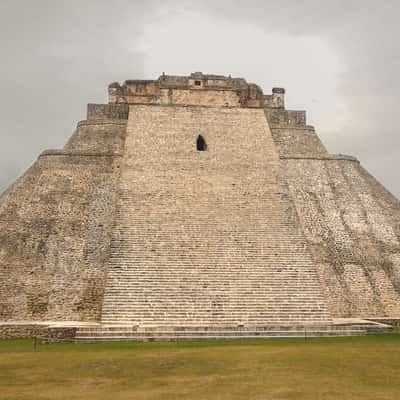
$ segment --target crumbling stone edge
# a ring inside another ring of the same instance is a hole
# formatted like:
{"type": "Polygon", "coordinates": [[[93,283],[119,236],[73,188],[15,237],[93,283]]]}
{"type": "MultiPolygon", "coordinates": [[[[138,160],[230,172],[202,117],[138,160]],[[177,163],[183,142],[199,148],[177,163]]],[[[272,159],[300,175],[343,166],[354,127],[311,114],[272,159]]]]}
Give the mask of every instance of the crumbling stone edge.
{"type": "Polygon", "coordinates": [[[7,323],[5,324],[0,324],[0,340],[7,339],[15,339],[38,338],[44,343],[67,342],[73,342],[78,328],[79,327],[67,326],[50,326],[49,324],[39,323],[7,323]]]}
{"type": "Polygon", "coordinates": [[[121,153],[109,152],[87,152],[73,151],[57,150],[49,149],[51,150],[46,150],[41,153],[38,158],[44,157],[47,156],[66,156],[87,157],[121,157],[122,155],[121,153]]]}
{"type": "Polygon", "coordinates": [[[280,156],[280,159],[292,159],[311,160],[324,160],[322,161],[329,160],[327,161],[332,160],[336,161],[339,160],[360,163],[360,161],[355,157],[349,155],[337,154],[331,154],[333,155],[323,156],[305,156],[301,155],[297,156],[296,155],[290,156],[280,156]]]}

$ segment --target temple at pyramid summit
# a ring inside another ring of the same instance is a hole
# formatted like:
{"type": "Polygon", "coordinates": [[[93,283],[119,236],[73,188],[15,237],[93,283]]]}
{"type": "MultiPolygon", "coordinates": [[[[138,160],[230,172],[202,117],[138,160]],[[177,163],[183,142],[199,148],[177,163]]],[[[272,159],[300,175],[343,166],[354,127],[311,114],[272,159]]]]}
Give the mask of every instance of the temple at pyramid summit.
{"type": "Polygon", "coordinates": [[[0,196],[0,338],[41,336],[46,341],[172,340],[228,338],[362,335],[371,332],[387,332],[400,318],[400,202],[391,194],[351,156],[329,154],[312,126],[307,125],[305,112],[285,109],[285,89],[275,87],[268,95],[258,86],[243,79],[195,72],[187,76],[162,75],[157,80],[129,80],[108,85],[108,104],[87,104],[87,120],[80,122],[63,149],[44,151],[33,165],[0,196]]]}

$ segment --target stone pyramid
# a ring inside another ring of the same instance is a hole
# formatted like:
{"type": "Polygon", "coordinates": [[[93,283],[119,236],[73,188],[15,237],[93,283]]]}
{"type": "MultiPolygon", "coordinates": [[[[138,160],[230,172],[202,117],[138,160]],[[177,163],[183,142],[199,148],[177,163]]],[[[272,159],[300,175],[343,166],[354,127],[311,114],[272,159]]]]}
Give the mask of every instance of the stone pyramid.
{"type": "Polygon", "coordinates": [[[306,124],[305,112],[285,110],[283,88],[274,88],[271,95],[264,95],[260,87],[239,78],[194,73],[189,76],[162,76],[155,81],[131,80],[109,85],[109,104],[88,104],[86,120],[78,123],[76,130],[62,150],[45,150],[28,171],[0,196],[0,320],[9,325],[50,321],[74,321],[164,329],[227,327],[296,326],[308,324],[329,325],[338,318],[397,319],[400,315],[400,202],[368,174],[354,157],[328,154],[312,126],[306,124]]]}

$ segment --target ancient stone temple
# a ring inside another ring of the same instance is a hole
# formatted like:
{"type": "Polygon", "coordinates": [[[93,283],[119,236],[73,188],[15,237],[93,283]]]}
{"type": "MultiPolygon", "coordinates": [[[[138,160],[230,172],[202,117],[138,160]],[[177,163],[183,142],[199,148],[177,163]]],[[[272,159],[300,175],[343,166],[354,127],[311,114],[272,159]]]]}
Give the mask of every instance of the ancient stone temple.
{"type": "Polygon", "coordinates": [[[3,337],[24,336],[46,332],[49,338],[77,340],[136,340],[213,337],[257,337],[311,335],[359,334],[388,327],[387,323],[400,317],[400,202],[366,172],[355,157],[329,154],[312,127],[306,124],[305,112],[285,110],[283,88],[275,88],[267,95],[256,85],[239,78],[194,73],[189,76],[162,76],[154,81],[132,80],[109,85],[109,104],[88,104],[86,120],[81,121],[63,150],[45,150],[30,169],[0,196],[0,333],[3,337]]]}

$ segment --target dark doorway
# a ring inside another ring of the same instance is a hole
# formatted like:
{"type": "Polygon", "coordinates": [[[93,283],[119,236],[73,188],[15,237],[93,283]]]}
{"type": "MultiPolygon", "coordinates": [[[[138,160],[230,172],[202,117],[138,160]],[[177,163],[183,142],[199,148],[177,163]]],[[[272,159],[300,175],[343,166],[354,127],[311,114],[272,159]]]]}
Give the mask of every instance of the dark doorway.
{"type": "Polygon", "coordinates": [[[202,135],[199,135],[196,142],[196,147],[198,151],[203,151],[207,150],[207,145],[205,140],[202,135]]]}

